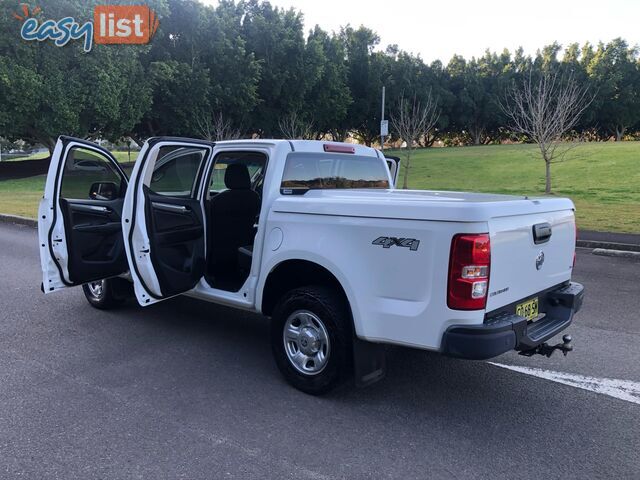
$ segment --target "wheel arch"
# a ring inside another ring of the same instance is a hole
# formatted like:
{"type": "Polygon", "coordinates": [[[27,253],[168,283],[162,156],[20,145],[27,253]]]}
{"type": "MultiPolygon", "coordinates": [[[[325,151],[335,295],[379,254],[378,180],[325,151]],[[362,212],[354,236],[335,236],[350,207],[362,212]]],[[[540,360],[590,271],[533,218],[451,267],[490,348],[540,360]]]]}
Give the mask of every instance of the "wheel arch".
{"type": "Polygon", "coordinates": [[[268,316],[271,315],[280,298],[287,292],[295,288],[312,285],[323,285],[336,289],[344,298],[351,314],[352,325],[357,332],[356,310],[353,296],[341,276],[332,269],[313,260],[298,258],[290,258],[282,260],[273,267],[268,274],[260,291],[262,295],[258,299],[258,304],[262,313],[268,316]]]}

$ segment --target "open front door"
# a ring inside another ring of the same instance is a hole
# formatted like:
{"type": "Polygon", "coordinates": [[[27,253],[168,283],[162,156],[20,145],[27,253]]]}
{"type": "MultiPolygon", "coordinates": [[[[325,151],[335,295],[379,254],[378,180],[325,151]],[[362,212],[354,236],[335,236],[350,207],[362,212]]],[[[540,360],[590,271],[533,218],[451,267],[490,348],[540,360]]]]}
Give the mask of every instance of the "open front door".
{"type": "Polygon", "coordinates": [[[214,144],[206,141],[166,137],[159,137],[148,140],[143,147],[134,167],[125,200],[123,214],[123,231],[127,256],[138,302],[145,306],[192,289],[204,275],[206,264],[205,250],[206,240],[206,226],[203,178],[205,167],[212,155],[214,144]]]}
{"type": "Polygon", "coordinates": [[[387,163],[388,167],[390,171],[394,186],[397,186],[397,183],[400,170],[400,165],[401,161],[399,157],[385,155],[385,159],[387,163]]]}
{"type": "Polygon", "coordinates": [[[119,275],[128,270],[121,227],[121,217],[127,182],[126,176],[110,152],[93,143],[70,137],[61,136],[58,140],[52,156],[45,187],[44,195],[39,208],[38,228],[44,293],[49,293],[59,289],[119,275]]]}

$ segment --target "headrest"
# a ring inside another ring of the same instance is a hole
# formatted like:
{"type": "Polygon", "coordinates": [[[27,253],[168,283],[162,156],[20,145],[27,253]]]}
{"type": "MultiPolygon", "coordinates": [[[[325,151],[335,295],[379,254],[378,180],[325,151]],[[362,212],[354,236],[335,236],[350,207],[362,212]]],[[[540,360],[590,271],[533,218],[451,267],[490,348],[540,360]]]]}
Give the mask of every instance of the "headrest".
{"type": "Polygon", "coordinates": [[[251,189],[251,182],[247,166],[243,164],[235,163],[230,165],[226,168],[224,181],[227,188],[232,190],[245,189],[251,189]]]}

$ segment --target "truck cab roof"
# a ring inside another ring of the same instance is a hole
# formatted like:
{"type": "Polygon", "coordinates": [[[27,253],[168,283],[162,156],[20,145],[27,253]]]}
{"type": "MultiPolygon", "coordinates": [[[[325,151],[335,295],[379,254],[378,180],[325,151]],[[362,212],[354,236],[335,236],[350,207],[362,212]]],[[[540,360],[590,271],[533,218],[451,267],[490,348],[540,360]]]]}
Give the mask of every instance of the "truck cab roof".
{"type": "Polygon", "coordinates": [[[241,139],[239,140],[227,140],[215,142],[219,146],[241,146],[254,147],[259,146],[270,147],[277,146],[281,144],[288,144],[293,151],[299,152],[318,153],[327,151],[333,147],[350,149],[350,152],[333,152],[336,153],[351,153],[363,156],[378,156],[378,152],[376,149],[362,145],[342,142],[333,142],[321,140],[298,140],[276,139],[241,139]]]}

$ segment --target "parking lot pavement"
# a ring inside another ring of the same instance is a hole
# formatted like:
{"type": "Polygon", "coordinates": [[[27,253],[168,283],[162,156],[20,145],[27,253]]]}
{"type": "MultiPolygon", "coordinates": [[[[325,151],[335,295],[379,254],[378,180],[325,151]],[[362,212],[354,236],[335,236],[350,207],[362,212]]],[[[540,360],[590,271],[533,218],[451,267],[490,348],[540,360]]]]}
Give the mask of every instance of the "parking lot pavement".
{"type": "Polygon", "coordinates": [[[539,368],[576,376],[624,380],[634,385],[640,382],[640,263],[625,259],[593,256],[587,251],[578,252],[575,279],[587,287],[585,306],[568,332],[573,335],[575,350],[566,358],[557,353],[551,359],[505,354],[494,362],[520,371],[482,362],[455,360],[416,350],[393,348],[389,353],[387,378],[366,389],[346,388],[320,399],[295,391],[282,380],[271,359],[265,318],[181,297],[143,309],[132,304],[115,311],[103,312],[90,308],[78,288],[45,296],[39,292],[40,272],[36,234],[32,228],[0,224],[0,478],[104,478],[297,478],[590,478],[639,478],[640,470],[640,404],[533,375],[539,368]]]}

